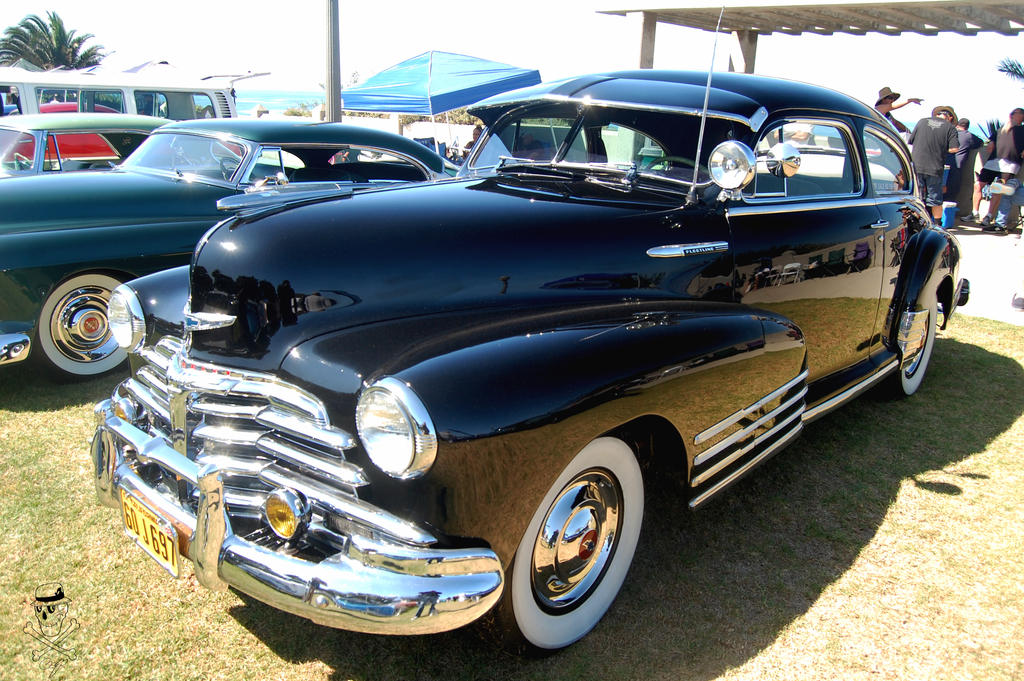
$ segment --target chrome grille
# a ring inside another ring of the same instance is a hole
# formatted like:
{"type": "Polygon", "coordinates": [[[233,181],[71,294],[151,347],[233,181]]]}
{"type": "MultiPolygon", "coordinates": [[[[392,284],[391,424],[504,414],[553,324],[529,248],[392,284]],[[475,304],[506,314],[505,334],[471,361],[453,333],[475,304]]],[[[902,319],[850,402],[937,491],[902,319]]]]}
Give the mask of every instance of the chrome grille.
{"type": "MultiPolygon", "coordinates": [[[[331,425],[323,403],[302,389],[283,382],[270,375],[190,361],[181,354],[182,342],[166,336],[155,346],[143,348],[138,354],[146,363],[120,387],[142,410],[135,423],[155,437],[161,437],[199,465],[212,464],[222,470],[226,505],[231,518],[257,519],[269,492],[278,487],[287,487],[302,492],[322,518],[344,513],[346,518],[409,540],[410,528],[396,517],[390,530],[388,515],[358,499],[358,489],[369,483],[361,468],[347,461],[344,452],[356,445],[350,434],[331,425]]],[[[200,492],[193,484],[179,482],[179,496],[195,510],[200,492]]]]}

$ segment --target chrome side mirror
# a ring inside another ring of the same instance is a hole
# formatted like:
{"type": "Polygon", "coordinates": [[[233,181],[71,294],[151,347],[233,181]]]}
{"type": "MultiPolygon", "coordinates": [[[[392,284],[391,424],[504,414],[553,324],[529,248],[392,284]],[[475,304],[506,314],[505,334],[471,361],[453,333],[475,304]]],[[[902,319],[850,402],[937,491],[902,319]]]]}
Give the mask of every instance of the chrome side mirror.
{"type": "Polygon", "coordinates": [[[801,155],[797,147],[788,142],[782,142],[774,145],[762,159],[766,162],[768,172],[777,177],[786,178],[794,176],[799,170],[801,163],[801,155]]]}
{"type": "Polygon", "coordinates": [[[731,192],[741,189],[751,182],[755,175],[756,159],[751,149],[742,143],[730,140],[717,145],[712,151],[708,160],[708,168],[713,181],[724,190],[731,192]]]}

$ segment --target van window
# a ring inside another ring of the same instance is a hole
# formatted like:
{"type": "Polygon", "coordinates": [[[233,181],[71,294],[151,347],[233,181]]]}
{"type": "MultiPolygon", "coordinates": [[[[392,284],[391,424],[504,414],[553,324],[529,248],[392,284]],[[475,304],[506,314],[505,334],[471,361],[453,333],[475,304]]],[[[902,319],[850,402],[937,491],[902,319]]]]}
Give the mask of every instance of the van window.
{"type": "Polygon", "coordinates": [[[164,118],[169,118],[168,100],[165,93],[153,91],[135,91],[134,96],[137,114],[164,118]]]}
{"type": "Polygon", "coordinates": [[[213,103],[210,97],[204,93],[193,93],[192,96],[193,107],[195,112],[194,118],[212,118],[216,117],[213,103]]]}
{"type": "Polygon", "coordinates": [[[74,88],[61,88],[43,88],[39,90],[39,109],[41,113],[90,112],[113,113],[125,113],[123,92],[116,90],[81,90],[74,88]]]}

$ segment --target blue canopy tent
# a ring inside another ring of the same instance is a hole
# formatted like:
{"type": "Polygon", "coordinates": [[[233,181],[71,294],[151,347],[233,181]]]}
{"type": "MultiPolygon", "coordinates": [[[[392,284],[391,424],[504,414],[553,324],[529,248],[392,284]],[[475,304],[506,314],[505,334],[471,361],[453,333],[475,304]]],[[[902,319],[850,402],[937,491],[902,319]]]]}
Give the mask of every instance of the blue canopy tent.
{"type": "Polygon", "coordinates": [[[469,56],[439,51],[428,51],[389,68],[356,85],[342,90],[342,109],[347,110],[426,115],[431,116],[465,106],[506,91],[541,83],[540,72],[469,56]]]}

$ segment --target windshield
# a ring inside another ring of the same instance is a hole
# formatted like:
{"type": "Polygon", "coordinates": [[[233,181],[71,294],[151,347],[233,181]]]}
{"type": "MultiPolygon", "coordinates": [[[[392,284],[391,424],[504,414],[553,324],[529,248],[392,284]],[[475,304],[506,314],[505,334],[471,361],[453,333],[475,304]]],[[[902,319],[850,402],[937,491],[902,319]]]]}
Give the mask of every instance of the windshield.
{"type": "Polygon", "coordinates": [[[36,152],[36,140],[31,134],[14,130],[0,129],[0,174],[5,175],[27,174],[33,171],[34,160],[36,152]]]}
{"type": "Polygon", "coordinates": [[[237,140],[225,140],[194,134],[167,133],[152,135],[124,161],[121,167],[153,170],[222,181],[228,181],[245,158],[248,148],[237,140]]]}
{"type": "MultiPolygon", "coordinates": [[[[469,166],[475,171],[486,171],[518,161],[522,163],[552,163],[627,170],[634,164],[641,175],[691,183],[694,175],[694,163],[700,126],[700,116],[675,112],[638,110],[606,106],[579,107],[573,103],[535,108],[501,121],[490,133],[469,166]]],[[[710,151],[722,141],[740,137],[750,131],[731,121],[708,117],[702,146],[698,184],[711,181],[705,164],[710,151]]]]}

